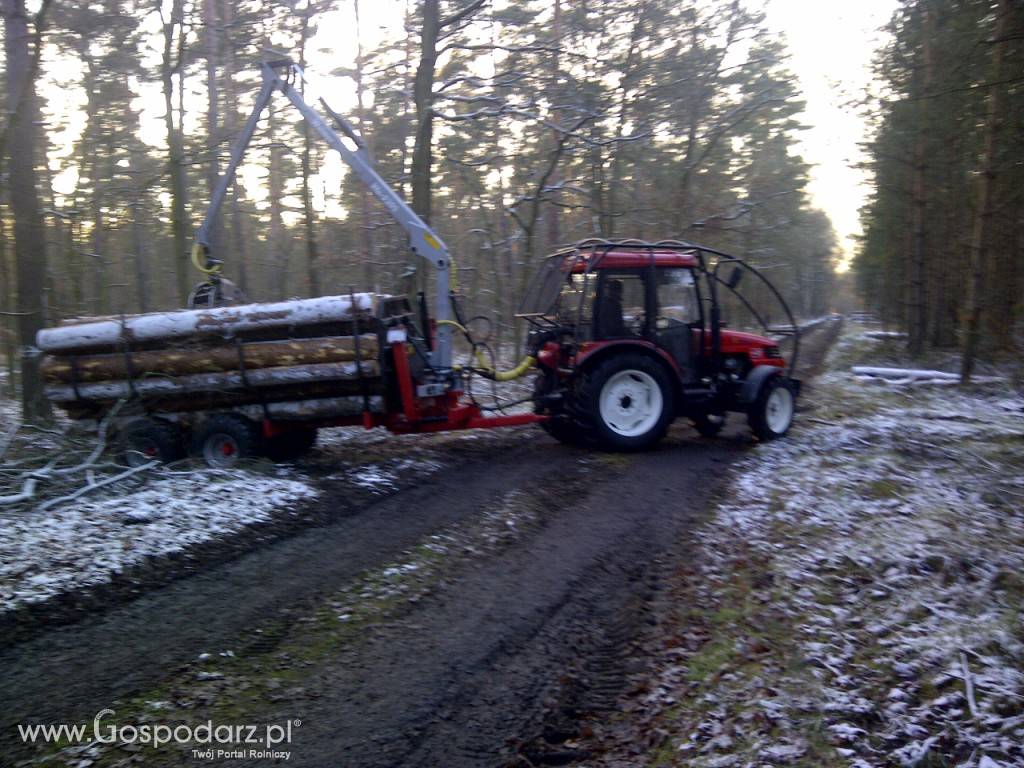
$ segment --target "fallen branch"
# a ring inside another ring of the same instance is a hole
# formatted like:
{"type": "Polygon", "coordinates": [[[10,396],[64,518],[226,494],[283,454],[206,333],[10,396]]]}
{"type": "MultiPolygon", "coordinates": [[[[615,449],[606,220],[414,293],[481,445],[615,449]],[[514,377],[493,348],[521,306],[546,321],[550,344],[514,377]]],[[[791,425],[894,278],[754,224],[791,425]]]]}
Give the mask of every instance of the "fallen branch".
{"type": "Polygon", "coordinates": [[[23,483],[21,493],[0,497],[0,506],[6,506],[16,504],[30,500],[34,497],[36,488],[39,481],[35,477],[30,477],[23,483]]]}
{"type": "Polygon", "coordinates": [[[2,459],[12,442],[20,427],[20,422],[14,421],[5,436],[2,444],[0,444],[0,459],[2,459]]]}
{"type": "Polygon", "coordinates": [[[62,503],[73,501],[90,492],[120,481],[157,465],[159,462],[153,461],[124,471],[118,474],[108,477],[98,482],[92,482],[67,495],[49,500],[39,505],[38,510],[44,511],[62,503]]]}
{"type": "Polygon", "coordinates": [[[979,717],[975,695],[973,680],[969,668],[967,657],[965,653],[961,650],[960,655],[960,661],[966,696],[970,713],[975,720],[979,717]]]}
{"type": "MultiPolygon", "coordinates": [[[[960,375],[936,370],[891,368],[864,366],[853,366],[850,371],[857,377],[863,379],[876,380],[881,382],[899,385],[914,384],[927,384],[954,385],[960,382],[960,375]]],[[[1002,377],[974,377],[973,382],[978,383],[991,383],[1003,381],[1002,377]]]]}

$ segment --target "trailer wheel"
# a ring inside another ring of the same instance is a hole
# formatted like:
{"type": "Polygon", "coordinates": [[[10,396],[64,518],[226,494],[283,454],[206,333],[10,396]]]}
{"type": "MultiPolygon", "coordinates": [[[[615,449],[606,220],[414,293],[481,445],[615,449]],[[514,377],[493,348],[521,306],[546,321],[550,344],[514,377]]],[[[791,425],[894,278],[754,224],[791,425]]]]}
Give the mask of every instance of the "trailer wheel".
{"type": "Polygon", "coordinates": [[[264,442],[262,438],[261,427],[258,423],[237,414],[216,414],[208,418],[194,433],[192,444],[194,454],[201,458],[211,467],[223,468],[235,466],[239,461],[256,457],[261,454],[264,442]]]}
{"type": "Polygon", "coordinates": [[[116,451],[120,459],[129,467],[138,467],[153,461],[169,463],[183,459],[186,455],[182,433],[177,425],[160,419],[152,418],[135,420],[122,429],[116,439],[116,451]]]}
{"type": "Polygon", "coordinates": [[[726,414],[702,413],[695,416],[691,419],[692,424],[701,436],[708,438],[717,437],[724,427],[726,423],[727,418],[726,414]]]}
{"type": "Polygon", "coordinates": [[[748,412],[748,424],[757,438],[763,442],[784,436],[791,426],[795,409],[795,393],[792,385],[787,378],[776,374],[765,381],[757,397],[748,412]]]}
{"type": "Polygon", "coordinates": [[[308,427],[301,427],[283,432],[265,441],[265,454],[274,461],[289,461],[299,458],[311,450],[315,444],[318,433],[316,428],[308,427]]]}
{"type": "Polygon", "coordinates": [[[663,367],[645,355],[627,353],[607,357],[584,375],[579,388],[579,409],[593,426],[597,443],[606,449],[623,451],[640,450],[650,447],[664,436],[674,413],[671,384],[663,367]]]}

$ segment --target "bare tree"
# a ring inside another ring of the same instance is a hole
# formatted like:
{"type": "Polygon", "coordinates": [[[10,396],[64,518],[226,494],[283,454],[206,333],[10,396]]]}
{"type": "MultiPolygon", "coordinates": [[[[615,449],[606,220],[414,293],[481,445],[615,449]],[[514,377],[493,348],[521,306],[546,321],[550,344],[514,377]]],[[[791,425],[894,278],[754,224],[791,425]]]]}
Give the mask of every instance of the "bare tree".
{"type": "Polygon", "coordinates": [[[35,142],[37,134],[33,122],[36,105],[34,77],[48,3],[44,2],[34,20],[32,34],[24,0],[4,0],[1,5],[5,34],[7,108],[10,114],[6,146],[9,161],[11,204],[14,220],[14,237],[18,323],[18,341],[22,349],[21,372],[23,418],[28,420],[49,418],[49,403],[44,399],[38,359],[33,353],[36,333],[45,323],[46,250],[43,223],[38,194],[35,142]]]}
{"type": "MultiPolygon", "coordinates": [[[[980,319],[982,311],[982,292],[987,260],[986,242],[989,232],[993,215],[993,182],[996,172],[996,157],[997,143],[1003,120],[1003,90],[997,86],[989,89],[986,100],[984,140],[977,185],[977,197],[970,248],[970,269],[961,362],[961,383],[969,383],[973,372],[980,338],[980,319]]],[[[991,69],[991,82],[999,83],[1003,76],[1003,58],[1010,14],[1009,0],[999,0],[998,14],[995,28],[991,69]]]]}

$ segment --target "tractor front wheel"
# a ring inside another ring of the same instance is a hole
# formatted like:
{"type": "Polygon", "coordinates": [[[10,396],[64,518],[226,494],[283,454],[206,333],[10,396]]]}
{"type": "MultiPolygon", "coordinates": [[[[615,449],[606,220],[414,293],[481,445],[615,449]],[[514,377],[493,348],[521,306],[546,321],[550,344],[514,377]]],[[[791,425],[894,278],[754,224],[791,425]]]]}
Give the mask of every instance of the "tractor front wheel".
{"type": "Polygon", "coordinates": [[[651,447],[665,435],[674,413],[670,380],[664,368],[651,358],[633,353],[609,356],[583,375],[578,394],[578,409],[593,429],[597,443],[606,449],[624,451],[640,450],[651,447]]]}
{"type": "Polygon", "coordinates": [[[764,382],[758,395],[748,412],[748,423],[756,437],[763,442],[784,436],[791,426],[795,410],[795,391],[788,379],[776,374],[764,382]]]}

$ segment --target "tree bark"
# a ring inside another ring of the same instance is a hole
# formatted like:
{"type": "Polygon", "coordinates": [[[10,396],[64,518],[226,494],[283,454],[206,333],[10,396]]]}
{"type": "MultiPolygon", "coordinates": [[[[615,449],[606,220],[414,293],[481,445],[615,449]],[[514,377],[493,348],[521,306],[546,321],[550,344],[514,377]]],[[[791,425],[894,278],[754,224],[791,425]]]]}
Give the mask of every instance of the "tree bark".
{"type": "Polygon", "coordinates": [[[412,208],[425,222],[430,223],[431,215],[433,109],[433,89],[437,56],[436,46],[440,30],[439,0],[422,0],[422,23],[420,41],[420,56],[413,87],[416,127],[411,174],[412,196],[412,208]]]}
{"type": "MultiPolygon", "coordinates": [[[[993,188],[996,175],[996,150],[1003,119],[1004,92],[1001,86],[995,85],[989,88],[986,98],[986,109],[983,145],[977,189],[977,199],[970,246],[970,267],[964,326],[960,375],[962,384],[969,383],[974,370],[980,339],[981,318],[984,308],[983,290],[987,264],[987,243],[993,215],[993,188]]],[[[990,82],[999,83],[1002,78],[1004,51],[1010,8],[1010,0],[999,0],[992,55],[990,82]]]]}
{"type": "MultiPolygon", "coordinates": [[[[219,0],[203,0],[203,17],[207,86],[207,142],[210,149],[206,169],[207,190],[211,198],[219,178],[219,156],[221,136],[220,95],[220,80],[218,72],[221,62],[221,23],[219,7],[219,0]]],[[[218,216],[209,234],[211,251],[215,254],[221,254],[224,240],[222,219],[218,216]]]]}
{"type": "MultiPolygon", "coordinates": [[[[319,338],[247,343],[240,348],[222,341],[216,346],[207,345],[150,350],[132,353],[130,369],[127,357],[121,353],[74,356],[48,356],[43,359],[42,369],[46,382],[91,382],[157,374],[173,376],[200,373],[237,370],[243,360],[246,370],[270,367],[283,367],[316,363],[346,362],[356,360],[356,344],[352,337],[339,336],[319,338]]],[[[359,337],[359,359],[371,359],[377,356],[377,339],[372,334],[359,337]]]]}
{"type": "MultiPolygon", "coordinates": [[[[188,269],[188,226],[186,210],[187,186],[183,133],[182,129],[183,111],[179,110],[177,125],[174,118],[174,75],[179,75],[179,89],[184,88],[181,73],[183,67],[184,37],[184,0],[173,0],[170,19],[164,21],[164,41],[161,74],[165,111],[165,126],[168,148],[168,165],[171,183],[171,211],[173,246],[173,254],[178,300],[184,301],[190,292],[188,269]]],[[[157,9],[162,6],[161,0],[157,0],[157,9]]]]}
{"type": "MultiPolygon", "coordinates": [[[[371,202],[369,192],[365,184],[359,184],[361,242],[363,253],[363,271],[364,287],[368,290],[375,290],[375,272],[373,263],[376,257],[371,202]]],[[[356,27],[355,31],[356,43],[355,79],[358,128],[367,144],[368,153],[373,157],[373,148],[367,135],[368,115],[364,101],[364,57],[362,45],[360,10],[359,0],[353,0],[356,27]]]]}
{"type": "MultiPolygon", "coordinates": [[[[307,276],[309,295],[316,296],[320,293],[318,244],[317,246],[315,214],[312,202],[312,195],[310,187],[312,142],[308,121],[302,120],[302,133],[303,143],[301,161],[301,190],[303,204],[307,276]]],[[[308,4],[301,16],[299,51],[300,66],[305,70],[306,62],[306,47],[311,36],[310,23],[311,10],[308,4]]],[[[305,82],[300,83],[300,88],[305,94],[305,82]]]]}
{"type": "Polygon", "coordinates": [[[158,398],[181,394],[240,390],[244,393],[251,388],[275,387],[284,390],[278,399],[295,399],[292,395],[286,393],[289,387],[301,387],[328,381],[336,382],[359,380],[361,367],[363,378],[375,378],[379,376],[379,367],[376,361],[361,361],[357,367],[355,362],[331,363],[257,369],[252,371],[234,371],[196,374],[178,377],[148,376],[130,381],[124,380],[87,383],[76,386],[66,385],[52,385],[45,388],[46,395],[51,401],[79,403],[86,401],[110,402],[129,397],[158,398]]]}
{"type": "Polygon", "coordinates": [[[350,295],[330,296],[280,302],[154,313],[113,318],[89,318],[84,321],[42,330],[33,341],[43,351],[62,354],[107,348],[122,349],[125,343],[140,344],[178,340],[192,341],[198,336],[232,336],[240,333],[276,329],[295,330],[302,326],[351,322],[356,315],[372,309],[375,297],[367,292],[350,295]]]}
{"type": "Polygon", "coordinates": [[[27,420],[47,419],[51,412],[43,394],[38,357],[30,352],[34,347],[36,332],[45,325],[45,305],[44,288],[46,277],[45,242],[37,186],[37,171],[35,163],[35,131],[32,121],[36,96],[32,68],[32,56],[29,45],[30,33],[24,0],[2,0],[5,36],[7,108],[11,111],[7,144],[10,180],[10,204],[14,219],[14,240],[16,273],[18,342],[22,350],[21,373],[23,418],[27,420]]]}
{"type": "MultiPolygon", "coordinates": [[[[912,195],[912,236],[908,275],[908,351],[913,358],[923,355],[927,331],[926,273],[927,257],[926,217],[928,204],[927,193],[927,145],[930,127],[926,119],[921,118],[914,144],[912,195]]],[[[934,15],[928,2],[923,2],[920,9],[923,15],[922,72],[917,96],[927,96],[930,92],[933,79],[933,51],[934,15]]],[[[928,100],[921,98],[919,108],[923,114],[928,100]]]]}

